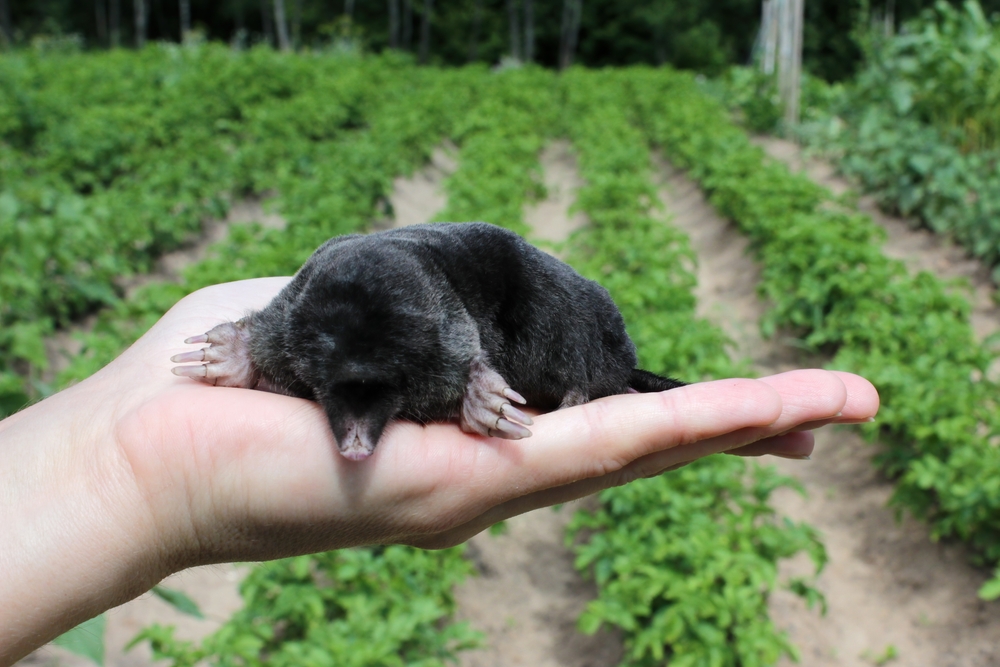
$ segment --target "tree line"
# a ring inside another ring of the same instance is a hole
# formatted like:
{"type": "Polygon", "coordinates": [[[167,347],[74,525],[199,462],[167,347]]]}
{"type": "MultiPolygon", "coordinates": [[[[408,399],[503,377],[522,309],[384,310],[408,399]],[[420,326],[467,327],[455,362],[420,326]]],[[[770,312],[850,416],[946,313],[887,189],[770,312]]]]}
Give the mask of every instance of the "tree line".
{"type": "MultiPolygon", "coordinates": [[[[84,48],[140,47],[149,40],[180,41],[186,33],[246,46],[261,42],[282,49],[310,48],[346,39],[369,50],[397,49],[413,53],[421,62],[455,65],[479,61],[495,63],[505,56],[550,67],[564,67],[576,62],[590,66],[666,63],[713,73],[732,63],[749,62],[760,25],[761,0],[451,0],[0,0],[0,46],[25,45],[40,36],[77,36],[84,48]]],[[[833,81],[851,75],[862,57],[853,35],[859,23],[872,12],[892,16],[896,24],[932,5],[934,0],[806,0],[805,7],[804,66],[808,71],[833,81]]],[[[1000,0],[983,0],[985,11],[1000,11],[1000,0]]]]}

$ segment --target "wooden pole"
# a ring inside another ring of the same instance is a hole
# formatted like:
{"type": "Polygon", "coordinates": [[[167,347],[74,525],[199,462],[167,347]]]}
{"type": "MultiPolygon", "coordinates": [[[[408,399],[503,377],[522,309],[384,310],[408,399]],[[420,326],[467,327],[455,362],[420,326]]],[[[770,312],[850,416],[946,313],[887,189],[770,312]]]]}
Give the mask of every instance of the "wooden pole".
{"type": "Polygon", "coordinates": [[[472,28],[470,36],[469,61],[474,62],[479,59],[479,50],[482,19],[483,0],[474,0],[472,24],[472,28]]]}
{"type": "Polygon", "coordinates": [[[134,0],[135,43],[137,48],[141,49],[146,44],[148,20],[147,13],[146,0],[134,0]]]}
{"type": "Polygon", "coordinates": [[[582,8],[582,0],[564,0],[561,35],[560,52],[560,69],[566,69],[572,65],[578,38],[582,8]]]}
{"type": "Polygon", "coordinates": [[[431,25],[433,10],[433,0],[424,0],[424,8],[421,26],[421,37],[419,55],[419,60],[420,64],[426,64],[428,60],[430,47],[431,35],[431,25]]]}
{"type": "Polygon", "coordinates": [[[784,122],[790,127],[798,124],[800,115],[800,104],[802,63],[804,0],[764,0],[762,7],[761,41],[763,53],[761,66],[765,74],[777,73],[778,92],[784,108],[784,122]]]}
{"type": "Polygon", "coordinates": [[[190,5],[190,0],[180,0],[179,4],[180,22],[180,41],[183,43],[186,39],[188,34],[191,30],[190,5]]]}
{"type": "Polygon", "coordinates": [[[524,0],[525,16],[524,60],[527,62],[533,62],[534,57],[535,45],[534,15],[533,6],[533,0],[524,0]]]}
{"type": "Polygon", "coordinates": [[[396,49],[399,47],[399,0],[388,0],[389,29],[388,42],[389,48],[396,49]]]}
{"type": "Polygon", "coordinates": [[[789,40],[791,44],[788,77],[788,92],[785,104],[785,121],[787,125],[794,126],[799,123],[800,115],[800,103],[802,68],[804,0],[790,0],[791,7],[789,12],[791,32],[789,40]]]}
{"type": "Polygon", "coordinates": [[[274,0],[273,8],[279,46],[280,50],[286,52],[291,51],[291,46],[288,33],[288,28],[285,13],[285,9],[284,0],[274,0]]]}
{"type": "Polygon", "coordinates": [[[120,26],[121,15],[120,0],[110,0],[108,13],[110,45],[113,49],[120,46],[120,37],[121,33],[120,26]]]}
{"type": "Polygon", "coordinates": [[[506,0],[506,4],[508,17],[510,56],[517,61],[522,59],[520,44],[520,31],[518,17],[518,4],[517,0],[506,0]]]}

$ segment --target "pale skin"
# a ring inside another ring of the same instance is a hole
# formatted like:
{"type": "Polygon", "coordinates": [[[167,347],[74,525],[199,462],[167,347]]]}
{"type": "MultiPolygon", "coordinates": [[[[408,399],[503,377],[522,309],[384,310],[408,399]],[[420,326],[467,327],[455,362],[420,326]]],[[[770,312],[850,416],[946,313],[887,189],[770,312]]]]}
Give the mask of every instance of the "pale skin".
{"type": "Polygon", "coordinates": [[[363,544],[401,543],[434,549],[458,544],[500,520],[668,470],[715,452],[805,458],[813,449],[812,429],[827,424],[868,422],[878,410],[878,395],[869,382],[853,374],[815,370],[795,371],[757,380],[733,379],[697,384],[658,394],[621,395],[535,417],[531,438],[506,440],[464,433],[454,424],[395,423],[387,429],[372,458],[357,463],[340,456],[321,409],[309,401],[256,391],[209,386],[171,374],[170,356],[191,349],[183,339],[266,304],[289,279],[270,278],[213,286],[186,297],[125,353],[94,376],[0,422],[0,665],[7,665],[88,618],[142,594],[172,572],[207,563],[262,560],[363,544]]]}

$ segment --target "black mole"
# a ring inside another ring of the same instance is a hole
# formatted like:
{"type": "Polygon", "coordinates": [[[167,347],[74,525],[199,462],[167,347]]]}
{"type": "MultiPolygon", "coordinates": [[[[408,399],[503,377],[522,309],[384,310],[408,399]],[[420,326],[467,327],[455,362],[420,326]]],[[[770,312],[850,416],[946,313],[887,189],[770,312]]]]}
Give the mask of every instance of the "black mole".
{"type": "Polygon", "coordinates": [[[362,460],[372,453],[388,421],[398,417],[420,422],[457,420],[464,431],[517,440],[530,435],[531,418],[512,404],[526,404],[542,410],[568,407],[609,395],[667,390],[684,384],[636,368],[636,351],[617,308],[606,290],[508,230],[484,223],[418,225],[370,234],[335,237],[320,247],[269,305],[234,323],[225,323],[184,342],[211,344],[206,348],[177,355],[171,361],[206,363],[172,368],[174,373],[215,385],[259,389],[315,400],[324,408],[341,453],[349,459],[362,460]]]}

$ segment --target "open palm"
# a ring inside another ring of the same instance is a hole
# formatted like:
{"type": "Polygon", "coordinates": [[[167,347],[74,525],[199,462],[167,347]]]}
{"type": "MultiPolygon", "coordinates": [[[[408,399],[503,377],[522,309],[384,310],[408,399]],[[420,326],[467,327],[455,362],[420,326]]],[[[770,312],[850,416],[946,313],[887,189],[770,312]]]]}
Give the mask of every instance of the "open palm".
{"type": "Polygon", "coordinates": [[[182,340],[266,304],[289,279],[273,278],[236,282],[204,289],[181,301],[137,343],[100,374],[117,386],[117,440],[156,519],[194,562],[263,559],[367,543],[401,542],[433,547],[456,544],[501,519],[654,474],[715,452],[804,456],[812,450],[812,437],[806,430],[828,422],[862,422],[875,414],[879,401],[870,383],[854,375],[815,370],[790,372],[761,380],[724,380],[685,387],[660,394],[615,396],[537,417],[531,438],[516,441],[469,435],[453,424],[392,423],[372,458],[356,463],[340,457],[322,409],[310,401],[256,391],[209,386],[170,374],[170,355],[189,349],[182,340]]]}

